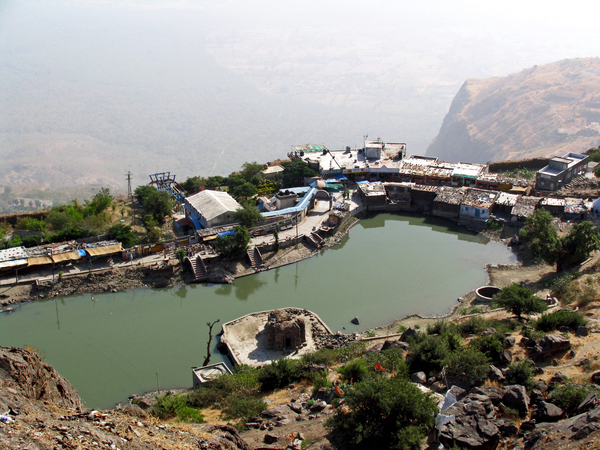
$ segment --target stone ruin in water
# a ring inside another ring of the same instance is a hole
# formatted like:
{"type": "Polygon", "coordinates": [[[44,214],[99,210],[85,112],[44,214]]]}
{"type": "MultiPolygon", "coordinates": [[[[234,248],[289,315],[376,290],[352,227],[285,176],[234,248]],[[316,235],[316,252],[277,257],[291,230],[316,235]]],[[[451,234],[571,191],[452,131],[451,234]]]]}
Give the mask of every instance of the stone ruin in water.
{"type": "Polygon", "coordinates": [[[306,333],[304,320],[289,313],[282,310],[273,310],[269,314],[267,323],[265,325],[265,329],[267,345],[267,349],[271,350],[280,351],[295,349],[299,348],[306,344],[306,333]]]}

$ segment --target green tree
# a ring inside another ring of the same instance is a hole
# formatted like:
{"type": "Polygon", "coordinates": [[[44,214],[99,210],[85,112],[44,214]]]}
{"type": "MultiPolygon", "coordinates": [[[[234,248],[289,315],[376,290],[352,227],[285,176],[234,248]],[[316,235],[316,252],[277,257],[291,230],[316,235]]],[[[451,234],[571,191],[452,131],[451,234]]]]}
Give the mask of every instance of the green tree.
{"type": "Polygon", "coordinates": [[[406,362],[411,372],[416,372],[423,371],[429,376],[433,375],[440,372],[449,353],[449,349],[446,340],[436,336],[424,335],[412,339],[410,351],[406,358],[406,362]]]}
{"type": "Polygon", "coordinates": [[[250,235],[247,229],[241,225],[234,228],[235,234],[231,236],[220,236],[214,241],[218,252],[227,257],[240,258],[246,254],[248,249],[248,244],[250,241],[250,235]]]}
{"type": "Polygon", "coordinates": [[[573,265],[578,264],[586,260],[594,250],[600,249],[600,234],[594,225],[588,221],[584,221],[574,225],[569,234],[561,240],[561,251],[558,260],[558,264],[566,264],[573,265]]]}
{"type": "Polygon", "coordinates": [[[346,394],[345,400],[347,408],[338,408],[333,416],[325,423],[334,429],[351,449],[369,448],[417,450],[421,448],[422,442],[432,428],[437,409],[436,403],[430,396],[423,393],[413,384],[402,378],[374,377],[363,382],[357,383],[346,394]]]}
{"type": "Polygon", "coordinates": [[[215,189],[214,188],[225,185],[226,179],[227,178],[220,176],[212,176],[208,178],[206,182],[206,187],[215,189]]]}
{"type": "Polygon", "coordinates": [[[143,205],[146,198],[157,190],[155,187],[148,185],[142,185],[137,187],[134,191],[134,195],[138,203],[142,204],[143,205]]]}
{"type": "Polygon", "coordinates": [[[518,319],[521,319],[523,314],[541,313],[547,310],[547,304],[538,298],[534,296],[532,291],[525,287],[521,286],[517,283],[514,283],[504,288],[492,298],[492,304],[496,307],[504,308],[516,315],[518,319]]]}
{"type": "Polygon", "coordinates": [[[525,242],[527,246],[532,252],[534,256],[549,264],[556,263],[560,249],[561,243],[556,230],[552,224],[553,217],[546,209],[537,209],[532,215],[527,218],[526,223],[520,232],[520,236],[525,242]]]}
{"type": "Polygon", "coordinates": [[[165,217],[171,214],[172,208],[172,204],[171,195],[166,191],[162,191],[154,190],[147,195],[144,200],[143,207],[146,214],[151,214],[159,224],[163,224],[165,217]]]}
{"type": "Polygon", "coordinates": [[[594,175],[599,178],[600,178],[600,164],[596,166],[593,170],[594,175]]]}
{"type": "Polygon", "coordinates": [[[449,355],[446,360],[446,376],[455,377],[473,384],[480,382],[487,374],[490,362],[489,358],[481,352],[473,348],[465,348],[449,355]]]}
{"type": "Polygon", "coordinates": [[[235,212],[233,216],[234,221],[241,223],[239,224],[249,229],[255,227],[258,222],[262,220],[262,216],[260,212],[255,205],[251,202],[243,202],[242,205],[243,207],[235,212]]]}
{"type": "Polygon", "coordinates": [[[185,259],[187,255],[186,250],[182,248],[178,248],[174,253],[176,258],[177,258],[181,265],[183,266],[185,259]]]}
{"type": "Polygon", "coordinates": [[[242,169],[240,173],[241,177],[247,181],[255,185],[259,185],[263,178],[262,173],[265,167],[263,164],[259,164],[255,161],[253,162],[247,162],[242,165],[242,169]]]}
{"type": "Polygon", "coordinates": [[[186,192],[188,196],[190,196],[199,192],[201,187],[206,186],[207,180],[203,178],[198,176],[187,178],[185,182],[181,184],[181,185],[186,192]]]}
{"type": "Polygon", "coordinates": [[[283,162],[282,165],[284,167],[283,176],[283,181],[284,187],[304,186],[304,178],[318,176],[317,172],[310,168],[306,162],[300,159],[294,159],[296,160],[283,162]]]}
{"type": "Polygon", "coordinates": [[[88,203],[84,213],[84,215],[94,214],[95,215],[99,214],[105,210],[111,205],[115,198],[110,194],[110,189],[103,187],[93,196],[91,201],[88,203]]]}
{"type": "Polygon", "coordinates": [[[130,226],[121,223],[117,223],[108,229],[108,234],[110,235],[111,239],[115,239],[123,244],[124,247],[127,248],[132,247],[138,243],[138,238],[130,226]]]}

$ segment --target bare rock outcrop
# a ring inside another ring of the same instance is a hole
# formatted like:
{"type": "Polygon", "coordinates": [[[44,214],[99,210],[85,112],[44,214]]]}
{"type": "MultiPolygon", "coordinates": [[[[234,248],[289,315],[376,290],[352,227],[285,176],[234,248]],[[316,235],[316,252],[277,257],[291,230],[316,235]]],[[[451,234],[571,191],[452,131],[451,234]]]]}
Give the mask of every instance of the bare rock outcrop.
{"type": "Polygon", "coordinates": [[[11,383],[12,387],[20,391],[25,397],[34,400],[41,400],[50,402],[60,407],[78,411],[84,410],[83,402],[74,387],[63,377],[56,372],[53,367],[43,363],[40,357],[35,353],[19,348],[0,347],[0,376],[11,383]]]}

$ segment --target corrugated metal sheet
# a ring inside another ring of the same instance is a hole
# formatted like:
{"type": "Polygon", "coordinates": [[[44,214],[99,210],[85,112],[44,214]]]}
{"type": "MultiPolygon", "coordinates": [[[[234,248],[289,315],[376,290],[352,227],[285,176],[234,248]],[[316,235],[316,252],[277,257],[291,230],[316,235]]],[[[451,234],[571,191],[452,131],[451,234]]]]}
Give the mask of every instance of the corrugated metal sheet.
{"type": "Polygon", "coordinates": [[[80,258],[78,250],[73,250],[73,251],[55,254],[52,255],[52,260],[56,263],[69,260],[79,260],[80,258]]]}
{"type": "Polygon", "coordinates": [[[90,248],[86,248],[86,252],[91,256],[98,256],[111,254],[121,252],[122,250],[122,243],[110,245],[107,246],[90,248]]]}
{"type": "Polygon", "coordinates": [[[27,264],[27,259],[20,259],[16,260],[6,261],[0,262],[0,269],[12,268],[16,268],[20,266],[26,266],[27,264]]]}
{"type": "Polygon", "coordinates": [[[51,258],[47,256],[41,256],[37,257],[32,257],[28,258],[28,267],[40,265],[43,265],[52,264],[53,262],[51,258]]]}

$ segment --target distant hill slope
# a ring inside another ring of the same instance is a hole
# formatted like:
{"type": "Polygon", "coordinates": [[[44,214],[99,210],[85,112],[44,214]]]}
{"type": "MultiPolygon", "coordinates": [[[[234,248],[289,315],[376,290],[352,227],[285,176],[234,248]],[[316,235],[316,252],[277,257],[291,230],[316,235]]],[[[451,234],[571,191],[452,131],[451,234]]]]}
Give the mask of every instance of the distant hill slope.
{"type": "Polygon", "coordinates": [[[427,154],[451,161],[481,162],[539,157],[568,152],[581,152],[600,144],[600,57],[559,61],[551,64],[534,67],[506,77],[467,80],[457,94],[437,136],[427,149],[427,154]]]}

